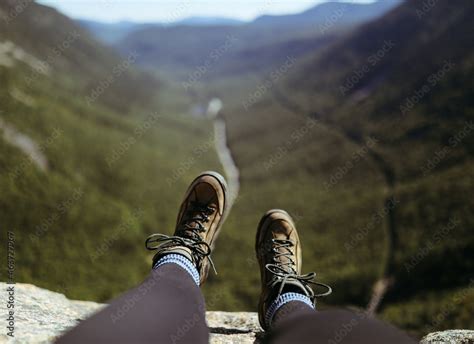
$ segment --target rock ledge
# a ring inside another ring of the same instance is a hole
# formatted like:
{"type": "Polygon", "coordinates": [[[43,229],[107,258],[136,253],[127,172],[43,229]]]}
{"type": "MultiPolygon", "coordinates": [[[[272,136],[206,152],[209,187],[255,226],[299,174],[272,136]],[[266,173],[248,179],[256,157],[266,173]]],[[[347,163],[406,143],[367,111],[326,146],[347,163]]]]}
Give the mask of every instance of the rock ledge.
{"type": "MultiPolygon", "coordinates": [[[[6,283],[0,282],[2,313],[0,320],[0,343],[15,343],[44,344],[53,342],[59,335],[85,318],[104,307],[105,305],[92,302],[69,300],[62,294],[39,288],[33,285],[19,283],[15,284],[15,337],[11,338],[6,335],[7,319],[7,310],[6,306],[8,296],[6,283]]],[[[207,319],[211,332],[211,343],[254,343],[261,332],[256,313],[240,312],[207,312],[207,319]]]]}
{"type": "MultiPolygon", "coordinates": [[[[45,290],[29,284],[16,283],[15,288],[15,337],[11,338],[6,335],[8,309],[3,305],[2,310],[6,313],[0,317],[0,343],[25,343],[40,344],[51,343],[62,333],[106,305],[92,302],[69,300],[62,294],[45,290]]],[[[256,343],[262,336],[262,331],[259,325],[256,313],[242,312],[207,312],[207,321],[211,331],[211,343],[256,343]]],[[[431,333],[422,339],[421,344],[474,344],[474,331],[466,330],[449,330],[447,331],[431,333]]],[[[8,297],[7,284],[0,281],[1,297],[1,304],[6,306],[8,297]]]]}
{"type": "Polygon", "coordinates": [[[447,330],[445,331],[436,332],[426,335],[419,344],[474,344],[474,330],[447,330]]]}

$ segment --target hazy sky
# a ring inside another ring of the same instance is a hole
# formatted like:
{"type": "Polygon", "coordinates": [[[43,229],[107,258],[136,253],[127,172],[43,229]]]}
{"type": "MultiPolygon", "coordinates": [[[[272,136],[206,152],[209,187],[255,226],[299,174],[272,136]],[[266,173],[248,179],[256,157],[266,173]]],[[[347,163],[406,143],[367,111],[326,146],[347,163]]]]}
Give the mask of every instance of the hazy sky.
{"type": "MultiPolygon", "coordinates": [[[[171,22],[191,16],[217,16],[250,20],[262,14],[283,14],[300,12],[326,0],[225,0],[140,0],[136,1],[128,0],[38,0],[39,3],[53,6],[70,17],[90,19],[111,22],[126,20],[141,22],[157,21],[162,22],[171,22]]],[[[350,0],[347,2],[357,2],[362,3],[373,2],[373,0],[350,0]]]]}

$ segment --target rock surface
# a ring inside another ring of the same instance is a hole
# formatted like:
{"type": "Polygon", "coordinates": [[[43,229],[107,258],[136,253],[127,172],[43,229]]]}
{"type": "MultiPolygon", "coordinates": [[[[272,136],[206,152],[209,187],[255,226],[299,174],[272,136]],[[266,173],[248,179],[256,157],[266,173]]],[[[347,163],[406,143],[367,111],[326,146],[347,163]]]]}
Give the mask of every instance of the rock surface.
{"type": "Polygon", "coordinates": [[[7,337],[6,307],[8,294],[6,283],[0,283],[1,295],[2,313],[6,313],[0,317],[0,343],[48,343],[55,339],[59,334],[78,323],[78,321],[84,319],[90,314],[101,309],[103,305],[92,302],[78,301],[74,301],[67,299],[64,295],[39,288],[29,284],[15,284],[14,289],[15,293],[14,298],[14,317],[15,321],[14,338],[7,337]]]}
{"type": "Polygon", "coordinates": [[[423,338],[420,344],[474,344],[474,330],[446,330],[448,331],[435,332],[428,335],[423,338]]]}
{"type": "MultiPolygon", "coordinates": [[[[14,298],[15,306],[15,337],[11,338],[6,335],[8,310],[6,307],[8,300],[7,284],[0,282],[2,311],[4,313],[0,317],[0,343],[50,343],[62,333],[106,305],[91,302],[70,300],[60,293],[53,292],[27,284],[15,284],[15,294],[14,298]]],[[[262,338],[262,331],[259,325],[256,313],[240,312],[207,312],[207,320],[211,333],[211,343],[256,343],[262,338]]],[[[421,344],[474,344],[474,331],[464,330],[448,330],[450,331],[436,332],[428,335],[422,339],[421,344]]]]}
{"type": "MultiPolygon", "coordinates": [[[[6,334],[8,310],[6,306],[8,299],[7,284],[0,282],[2,313],[0,320],[0,343],[25,343],[38,344],[50,343],[62,333],[106,305],[90,302],[69,300],[62,294],[45,290],[29,284],[15,284],[15,311],[14,315],[15,323],[14,338],[10,338],[6,334]]],[[[225,312],[207,312],[207,319],[211,332],[211,343],[254,343],[261,330],[258,324],[258,319],[256,313],[237,312],[233,313],[225,312]]]]}

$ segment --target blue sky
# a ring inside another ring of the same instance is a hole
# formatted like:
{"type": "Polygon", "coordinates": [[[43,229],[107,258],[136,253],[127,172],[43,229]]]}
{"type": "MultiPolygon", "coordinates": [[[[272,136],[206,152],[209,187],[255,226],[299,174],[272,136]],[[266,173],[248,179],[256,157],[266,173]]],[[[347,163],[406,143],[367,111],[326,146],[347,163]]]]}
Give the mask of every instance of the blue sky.
{"type": "MultiPolygon", "coordinates": [[[[235,18],[245,20],[250,20],[262,14],[277,14],[298,13],[326,0],[217,0],[140,0],[136,1],[126,0],[37,0],[40,3],[55,7],[66,15],[74,18],[89,19],[108,22],[114,22],[122,20],[129,20],[139,22],[171,22],[192,16],[213,16],[235,18]]],[[[374,0],[348,0],[352,2],[366,3],[374,0]]]]}

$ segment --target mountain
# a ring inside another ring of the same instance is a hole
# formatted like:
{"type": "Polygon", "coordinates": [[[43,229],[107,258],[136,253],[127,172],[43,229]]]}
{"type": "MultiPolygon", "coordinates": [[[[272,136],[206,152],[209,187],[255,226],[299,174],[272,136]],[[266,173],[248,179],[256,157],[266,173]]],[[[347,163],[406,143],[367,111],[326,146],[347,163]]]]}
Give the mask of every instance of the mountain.
{"type": "MultiPolygon", "coordinates": [[[[364,127],[365,123],[388,130],[378,133],[389,146],[393,142],[408,144],[403,148],[399,146],[395,149],[406,149],[422,139],[424,145],[438,143],[460,124],[471,118],[469,92],[471,84],[467,79],[470,74],[473,49],[469,43],[474,37],[468,16],[473,13],[473,6],[463,0],[447,5],[436,6],[424,13],[422,3],[415,1],[409,2],[382,18],[363,26],[353,34],[337,42],[328,50],[307,58],[289,77],[282,91],[291,90],[301,106],[309,113],[313,112],[339,121],[345,131],[361,131],[360,137],[372,134],[373,129],[364,127]],[[412,104],[410,100],[420,88],[423,96],[412,104]],[[395,125],[404,117],[406,123],[402,128],[395,125]],[[437,104],[427,108],[423,108],[424,104],[437,104]],[[319,101],[315,94],[324,99],[324,103],[319,101]],[[438,93],[444,96],[436,100],[438,93]],[[364,109],[360,114],[356,109],[364,109]]],[[[419,159],[415,158],[398,162],[399,152],[391,151],[392,159],[400,165],[396,172],[403,180],[419,176],[419,159]]],[[[417,149],[410,148],[410,154],[418,154],[417,149]]],[[[444,161],[438,168],[446,165],[449,161],[444,161]]]]}
{"type": "MultiPolygon", "coordinates": [[[[158,82],[147,74],[130,68],[135,62],[135,58],[132,53],[122,57],[110,48],[104,47],[87,32],[67,18],[59,14],[56,10],[43,6],[33,4],[25,9],[21,14],[8,21],[1,21],[0,26],[0,40],[13,42],[13,55],[17,45],[23,50],[34,56],[40,66],[34,69],[30,74],[32,82],[38,81],[40,75],[52,73],[64,82],[60,87],[66,87],[69,91],[94,98],[93,90],[102,89],[98,83],[110,84],[102,90],[98,101],[119,111],[127,112],[135,105],[141,104],[145,105],[153,101],[152,94],[159,86],[158,82]],[[57,31],[50,25],[51,21],[57,24],[63,30],[57,31]],[[110,77],[114,78],[113,82],[107,82],[110,77]],[[53,69],[50,61],[54,62],[55,69],[53,69]]],[[[0,5],[0,9],[6,13],[13,13],[10,7],[14,2],[5,1],[0,5]]]]}
{"type": "MultiPolygon", "coordinates": [[[[15,248],[15,282],[33,283],[79,299],[105,301],[142,281],[149,271],[148,254],[142,245],[144,238],[161,226],[171,230],[182,193],[175,190],[183,190],[196,174],[205,169],[219,169],[219,163],[209,143],[212,132],[208,122],[185,117],[188,105],[179,95],[170,91],[170,85],[137,68],[134,56],[120,56],[110,48],[104,46],[74,22],[51,8],[34,3],[5,0],[0,2],[0,208],[1,243],[12,242],[15,248]],[[199,160],[183,169],[180,164],[194,157],[195,147],[203,147],[199,160]],[[116,273],[115,266],[120,266],[121,274],[116,273]]],[[[0,254],[7,256],[7,245],[1,245],[0,254]]]]}
{"type": "Polygon", "coordinates": [[[151,26],[158,25],[158,24],[137,23],[128,21],[121,21],[117,23],[105,23],[96,21],[79,19],[75,21],[81,26],[86,29],[99,40],[104,43],[111,45],[119,41],[125,37],[132,32],[138,30],[151,26]]]}
{"type": "Polygon", "coordinates": [[[219,119],[225,121],[227,142],[240,175],[240,190],[212,256],[220,275],[210,277],[203,290],[211,310],[255,310],[261,287],[254,247],[254,234],[261,215],[271,208],[287,209],[294,218],[302,242],[303,272],[317,271],[317,280],[332,285],[334,294],[318,301],[318,309],[352,306],[378,316],[418,336],[449,328],[472,328],[474,316],[473,269],[473,173],[474,130],[472,2],[459,0],[439,2],[405,1],[366,22],[350,22],[353,11],[333,12],[323,20],[317,6],[311,15],[320,16],[312,31],[305,19],[265,17],[244,25],[147,27],[130,33],[115,46],[121,55],[97,42],[90,34],[54,10],[32,3],[20,15],[11,0],[0,3],[0,125],[0,226],[16,233],[17,279],[64,293],[70,297],[103,301],[140,282],[149,270],[149,257],[138,244],[151,232],[172,233],[177,206],[188,181],[201,170],[220,169],[214,150],[213,125],[207,120],[186,116],[190,107],[199,109],[216,97],[224,104],[219,119]],[[135,52],[132,63],[120,64],[135,52]]]}
{"type": "Polygon", "coordinates": [[[140,23],[129,21],[122,21],[114,23],[106,23],[97,21],[81,19],[76,20],[77,23],[86,29],[100,41],[109,45],[117,44],[121,40],[133,32],[146,29],[147,28],[159,28],[173,26],[231,26],[240,25],[246,22],[235,19],[220,17],[191,17],[170,23],[162,23],[158,22],[154,23],[140,23]]]}
{"type": "Polygon", "coordinates": [[[191,17],[187,18],[174,22],[168,25],[177,26],[181,25],[198,26],[217,26],[240,25],[246,22],[237,19],[221,17],[201,17],[197,16],[195,17],[191,17]]]}
{"type": "MultiPolygon", "coordinates": [[[[472,200],[465,191],[472,189],[474,112],[471,98],[473,93],[472,4],[461,0],[428,5],[422,0],[402,2],[382,2],[366,5],[339,3],[322,4],[302,14],[285,16],[265,16],[241,26],[148,28],[129,34],[117,47],[123,54],[134,49],[143,53],[140,63],[151,68],[159,68],[172,78],[184,80],[184,85],[197,98],[219,97],[223,102],[230,146],[241,175],[240,195],[221,237],[228,246],[239,250],[241,256],[253,257],[253,238],[240,235],[240,231],[252,231],[259,215],[270,208],[284,208],[294,215],[304,243],[303,251],[306,269],[318,271],[320,280],[330,283],[336,292],[319,305],[354,305],[368,310],[418,336],[434,330],[472,326],[474,296],[470,286],[474,246],[469,230],[473,227],[472,200]],[[435,317],[449,308],[450,312],[441,324],[435,317]],[[453,297],[458,301],[452,309],[453,297]]],[[[227,266],[218,280],[211,280],[204,292],[209,296],[216,287],[225,296],[219,302],[220,308],[252,310],[259,291],[255,261],[249,257],[242,268],[242,258],[215,251],[215,263],[227,266]],[[231,295],[239,295],[238,304],[231,295]]]]}
{"type": "MultiPolygon", "coordinates": [[[[225,106],[225,117],[228,123],[230,146],[240,169],[242,202],[234,208],[236,219],[232,225],[244,228],[252,225],[244,217],[253,210],[263,211],[267,208],[284,208],[295,214],[303,242],[303,254],[307,270],[318,270],[320,280],[333,284],[335,293],[323,301],[333,304],[353,304],[369,310],[417,335],[434,330],[474,326],[472,276],[474,244],[472,232],[474,203],[467,190],[473,189],[474,116],[473,95],[474,60],[472,18],[474,7],[471,2],[459,0],[429,6],[423,1],[407,1],[383,16],[345,33],[325,46],[270,70],[256,80],[242,74],[228,81],[216,81],[213,88],[208,86],[207,93],[220,96],[225,106]]],[[[237,244],[245,256],[251,253],[251,240],[243,243],[240,236],[237,244]]],[[[238,262],[227,256],[218,256],[216,260],[236,267],[238,262]]],[[[234,294],[238,291],[220,283],[224,293],[234,294]]],[[[226,279],[242,280],[243,276],[224,275],[226,279]]],[[[258,290],[245,294],[251,300],[258,290]]]]}
{"type": "Polygon", "coordinates": [[[367,4],[360,4],[348,2],[331,1],[320,4],[301,13],[288,15],[265,15],[257,18],[254,22],[255,25],[269,26],[282,32],[290,29],[305,27],[314,29],[318,27],[323,29],[327,26],[336,25],[352,25],[376,18],[382,14],[387,12],[396,7],[403,1],[399,0],[389,0],[387,1],[377,1],[367,4]]]}
{"type": "Polygon", "coordinates": [[[314,40],[321,39],[321,36],[343,30],[347,30],[356,25],[381,15],[396,6],[400,1],[382,1],[370,4],[357,4],[336,2],[323,4],[300,14],[281,16],[266,16],[258,18],[252,22],[239,25],[193,26],[186,25],[165,27],[149,27],[135,30],[127,35],[120,41],[113,44],[123,55],[135,50],[140,54],[139,63],[148,67],[158,67],[162,70],[172,71],[172,75],[176,69],[182,70],[185,76],[206,64],[216,65],[227,59],[232,59],[231,66],[241,56],[246,55],[251,59],[253,51],[257,52],[261,47],[274,45],[276,50],[278,44],[286,45],[288,41],[314,40]]]}

